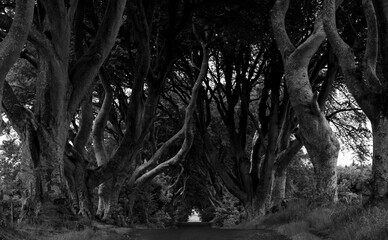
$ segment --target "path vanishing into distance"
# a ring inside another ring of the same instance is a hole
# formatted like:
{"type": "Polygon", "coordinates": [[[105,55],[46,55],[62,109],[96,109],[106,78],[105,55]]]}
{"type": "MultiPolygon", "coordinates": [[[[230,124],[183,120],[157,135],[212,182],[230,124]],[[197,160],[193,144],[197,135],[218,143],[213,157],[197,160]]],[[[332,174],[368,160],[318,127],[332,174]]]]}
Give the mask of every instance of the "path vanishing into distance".
{"type": "Polygon", "coordinates": [[[136,240],[287,240],[289,239],[271,230],[254,230],[234,229],[230,229],[212,228],[205,224],[192,223],[188,223],[173,229],[144,230],[136,229],[125,235],[129,238],[127,239],[136,240]]]}

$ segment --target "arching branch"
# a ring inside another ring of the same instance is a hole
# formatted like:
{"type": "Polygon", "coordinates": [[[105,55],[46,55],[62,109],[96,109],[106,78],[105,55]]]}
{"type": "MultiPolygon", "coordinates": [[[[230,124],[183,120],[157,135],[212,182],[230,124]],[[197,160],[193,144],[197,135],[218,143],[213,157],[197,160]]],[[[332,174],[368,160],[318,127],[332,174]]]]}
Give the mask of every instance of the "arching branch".
{"type": "MultiPolygon", "coordinates": [[[[357,65],[355,61],[355,56],[351,48],[340,36],[337,29],[335,7],[335,0],[324,0],[323,10],[324,28],[334,53],[338,59],[348,88],[358,103],[364,111],[368,118],[373,119],[377,116],[374,107],[374,101],[368,101],[372,99],[375,94],[369,86],[373,85],[370,79],[365,79],[367,83],[364,82],[361,69],[357,65]],[[371,97],[364,98],[367,94],[371,97]]],[[[374,47],[370,46],[365,57],[365,62],[374,61],[375,58],[374,47]]],[[[367,38],[368,45],[375,40],[367,38]]],[[[367,22],[370,24],[374,21],[371,17],[367,22]]],[[[368,36],[375,36],[376,33],[368,33],[368,36]]],[[[370,69],[368,71],[373,71],[373,65],[370,69]]]]}
{"type": "MultiPolygon", "coordinates": [[[[2,101],[4,84],[6,76],[10,69],[18,58],[23,48],[27,38],[32,21],[33,16],[34,4],[34,0],[17,0],[16,2],[15,17],[13,21],[10,29],[7,35],[3,41],[0,45],[0,104],[2,101]]],[[[1,105],[0,107],[0,113],[1,111],[1,105]]]]}
{"type": "Polygon", "coordinates": [[[117,35],[122,22],[122,16],[126,4],[126,0],[109,0],[103,21],[92,44],[82,57],[78,60],[74,66],[70,71],[70,80],[73,85],[73,92],[70,99],[68,107],[68,113],[73,116],[79,104],[87,92],[105,59],[106,59],[116,40],[117,35]]]}
{"type": "Polygon", "coordinates": [[[181,130],[179,135],[184,134],[184,139],[183,144],[178,152],[175,156],[160,164],[156,167],[144,174],[135,181],[135,185],[140,185],[158,175],[168,167],[178,162],[183,160],[186,156],[191,147],[194,136],[192,128],[192,120],[194,112],[196,105],[197,99],[202,83],[206,76],[208,68],[209,54],[206,44],[202,38],[198,38],[201,43],[203,53],[203,57],[200,72],[193,87],[191,97],[189,104],[186,109],[185,116],[184,124],[181,130]]]}
{"type": "Polygon", "coordinates": [[[113,98],[113,92],[111,88],[110,83],[108,72],[103,68],[101,68],[99,76],[101,82],[103,86],[105,95],[102,105],[98,114],[95,119],[92,132],[93,140],[93,146],[98,166],[100,166],[108,161],[108,157],[105,149],[104,142],[104,132],[109,116],[110,111],[112,106],[113,98]]]}
{"type": "Polygon", "coordinates": [[[285,17],[289,7],[289,0],[276,0],[275,4],[271,10],[271,19],[272,27],[278,47],[284,61],[293,51],[294,51],[295,47],[292,43],[286,30],[285,23],[285,17]]]}
{"type": "Polygon", "coordinates": [[[376,67],[378,55],[379,41],[377,21],[376,15],[373,4],[371,0],[363,0],[362,2],[367,24],[368,29],[367,33],[367,37],[366,48],[363,61],[363,66],[365,78],[367,80],[367,84],[372,91],[377,93],[383,91],[383,86],[380,81],[376,74],[376,67]]]}

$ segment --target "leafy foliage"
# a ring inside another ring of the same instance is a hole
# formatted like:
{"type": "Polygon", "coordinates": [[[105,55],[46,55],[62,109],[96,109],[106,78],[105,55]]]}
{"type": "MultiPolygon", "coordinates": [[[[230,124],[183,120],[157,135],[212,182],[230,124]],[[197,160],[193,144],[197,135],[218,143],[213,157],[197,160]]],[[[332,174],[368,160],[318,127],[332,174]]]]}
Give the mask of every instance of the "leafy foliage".
{"type": "Polygon", "coordinates": [[[355,165],[351,166],[343,167],[338,167],[338,190],[339,200],[345,203],[349,204],[360,203],[363,194],[365,194],[365,190],[369,190],[370,184],[372,179],[371,166],[369,165],[364,166],[362,165],[355,165]]]}
{"type": "Polygon", "coordinates": [[[226,190],[226,192],[223,197],[221,204],[215,208],[215,216],[213,220],[214,225],[217,226],[233,226],[239,224],[244,219],[245,213],[243,207],[236,197],[235,197],[228,192],[226,190]]]}
{"type": "MultiPolygon", "coordinates": [[[[20,189],[16,180],[20,170],[21,153],[20,150],[20,142],[17,136],[10,126],[11,125],[7,125],[3,132],[5,133],[6,139],[2,140],[2,144],[0,146],[0,190],[4,191],[10,195],[16,194],[20,189]]],[[[18,194],[20,195],[20,191],[18,194]]]]}
{"type": "Polygon", "coordinates": [[[314,196],[315,189],[314,184],[315,180],[314,179],[314,172],[313,167],[309,160],[307,155],[301,151],[297,154],[287,170],[287,185],[288,185],[286,194],[287,194],[286,198],[290,200],[295,198],[300,199],[308,199],[314,196]]]}
{"type": "MultiPolygon", "coordinates": [[[[136,197],[136,201],[133,208],[133,216],[127,216],[127,218],[132,218],[133,221],[138,223],[149,224],[161,228],[163,228],[170,225],[172,220],[167,211],[166,207],[171,200],[171,195],[168,188],[169,187],[168,183],[169,177],[163,174],[161,174],[154,179],[148,184],[141,189],[136,197]]],[[[126,192],[130,192],[130,190],[125,188],[124,184],[123,190],[121,194],[119,203],[124,210],[126,204],[128,204],[128,200],[130,197],[125,195],[126,192]]]]}

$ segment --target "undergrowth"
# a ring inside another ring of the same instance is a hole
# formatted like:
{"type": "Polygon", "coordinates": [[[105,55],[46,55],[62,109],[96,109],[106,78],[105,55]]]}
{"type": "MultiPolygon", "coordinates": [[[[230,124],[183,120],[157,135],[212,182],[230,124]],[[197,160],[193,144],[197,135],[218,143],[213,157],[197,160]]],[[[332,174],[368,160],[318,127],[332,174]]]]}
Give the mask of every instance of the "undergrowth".
{"type": "Polygon", "coordinates": [[[288,223],[295,222],[304,218],[309,211],[307,207],[307,203],[304,201],[298,201],[291,204],[289,204],[287,208],[274,214],[270,215],[263,220],[262,223],[264,225],[277,225],[286,224],[288,223]]]}
{"type": "Polygon", "coordinates": [[[345,222],[341,228],[334,228],[335,231],[329,236],[333,239],[344,240],[381,240],[388,239],[388,210],[383,208],[372,207],[374,208],[367,209],[355,214],[352,219],[345,220],[345,222]]]}
{"type": "Polygon", "coordinates": [[[310,232],[326,239],[345,240],[381,240],[388,239],[388,209],[375,207],[371,208],[364,208],[359,205],[348,205],[339,203],[331,206],[319,207],[313,209],[309,208],[305,202],[301,201],[291,205],[286,209],[274,214],[267,216],[260,224],[270,226],[278,226],[278,230],[283,234],[289,236],[293,236],[303,232],[310,232]]]}

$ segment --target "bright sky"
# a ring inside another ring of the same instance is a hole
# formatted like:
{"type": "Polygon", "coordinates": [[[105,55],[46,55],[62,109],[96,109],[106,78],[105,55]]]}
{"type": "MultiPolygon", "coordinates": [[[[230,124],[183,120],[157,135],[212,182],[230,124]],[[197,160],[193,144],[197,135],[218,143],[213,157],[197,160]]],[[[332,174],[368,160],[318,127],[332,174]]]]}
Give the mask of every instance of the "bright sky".
{"type": "Polygon", "coordinates": [[[352,161],[353,154],[349,152],[341,151],[339,155],[337,165],[340,166],[348,166],[352,164],[353,160],[352,161]]]}
{"type": "Polygon", "coordinates": [[[192,213],[189,217],[188,222],[201,222],[198,212],[197,212],[194,210],[192,210],[192,213]]]}
{"type": "MultiPolygon", "coordinates": [[[[352,164],[353,163],[353,159],[352,159],[354,155],[352,152],[345,150],[341,150],[338,158],[338,162],[337,165],[342,166],[347,166],[352,164]]],[[[373,144],[372,139],[365,139],[370,142],[369,143],[370,148],[369,150],[371,154],[372,152],[372,148],[373,144]]],[[[371,125],[369,121],[367,121],[367,127],[371,132],[372,130],[371,125]]],[[[371,159],[369,161],[371,164],[371,159]]],[[[343,144],[342,142],[341,144],[343,144]]]]}

